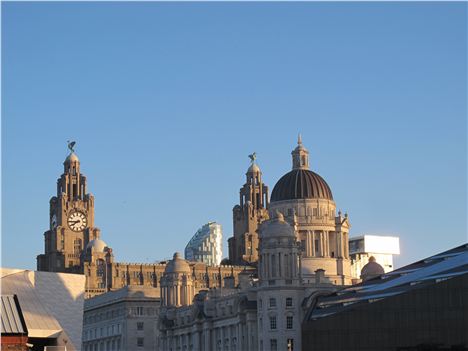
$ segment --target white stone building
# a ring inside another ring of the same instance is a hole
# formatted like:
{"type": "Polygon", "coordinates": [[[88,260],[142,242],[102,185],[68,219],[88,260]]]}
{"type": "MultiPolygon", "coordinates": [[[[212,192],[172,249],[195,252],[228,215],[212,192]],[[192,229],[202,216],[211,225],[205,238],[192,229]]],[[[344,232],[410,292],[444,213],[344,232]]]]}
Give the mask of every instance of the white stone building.
{"type": "Polygon", "coordinates": [[[158,336],[157,319],[160,303],[160,290],[156,288],[140,286],[128,286],[85,300],[83,323],[83,338],[82,351],[124,351],[128,350],[145,351],[152,351],[158,349],[158,336]]]}

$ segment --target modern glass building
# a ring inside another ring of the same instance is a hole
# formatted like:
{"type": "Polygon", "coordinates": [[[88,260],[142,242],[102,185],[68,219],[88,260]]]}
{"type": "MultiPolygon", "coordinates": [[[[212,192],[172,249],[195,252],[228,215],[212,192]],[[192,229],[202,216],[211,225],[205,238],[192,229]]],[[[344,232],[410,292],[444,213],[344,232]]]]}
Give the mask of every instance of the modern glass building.
{"type": "Polygon", "coordinates": [[[219,265],[222,258],[222,229],[221,225],[215,222],[209,222],[201,227],[190,240],[185,249],[185,260],[202,262],[208,265],[219,265]]]}

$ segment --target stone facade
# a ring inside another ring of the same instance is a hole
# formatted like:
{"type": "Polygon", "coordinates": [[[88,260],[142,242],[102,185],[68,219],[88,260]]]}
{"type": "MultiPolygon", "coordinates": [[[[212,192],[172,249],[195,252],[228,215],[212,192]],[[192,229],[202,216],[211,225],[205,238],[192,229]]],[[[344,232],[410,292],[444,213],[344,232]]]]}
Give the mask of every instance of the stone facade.
{"type": "Polygon", "coordinates": [[[82,351],[108,350],[107,351],[131,350],[152,351],[156,349],[158,345],[157,324],[157,317],[159,310],[160,301],[158,289],[138,286],[127,287],[85,300],[84,311],[83,338],[82,351]]]}
{"type": "Polygon", "coordinates": [[[259,224],[268,218],[268,213],[267,209],[269,205],[268,187],[262,181],[262,172],[253,159],[251,166],[248,169],[246,175],[246,182],[240,190],[240,197],[239,204],[233,207],[233,236],[228,240],[229,250],[229,259],[232,264],[240,265],[241,264],[252,264],[258,262],[258,233],[257,231],[259,224]]]}
{"type": "Polygon", "coordinates": [[[303,145],[300,137],[297,146],[292,152],[293,165],[292,170],[278,181],[273,190],[269,209],[270,213],[281,212],[289,223],[295,226],[298,240],[301,244],[302,255],[301,264],[303,278],[312,283],[315,279],[315,272],[319,269],[324,269],[326,277],[332,284],[345,285],[352,283],[348,242],[350,225],[348,215],[342,215],[340,210],[336,216],[336,206],[329,188],[325,181],[317,174],[309,170],[309,152],[303,145]]]}
{"type": "Polygon", "coordinates": [[[242,351],[267,350],[301,350],[301,322],[311,296],[318,292],[335,290],[337,286],[324,279],[317,278],[324,275],[317,272],[314,284],[306,284],[301,280],[300,257],[300,245],[296,240],[296,233],[294,227],[287,223],[280,212],[277,217],[264,222],[259,229],[259,241],[260,245],[258,279],[256,269],[250,267],[239,273],[237,283],[230,277],[226,277],[224,287],[200,291],[193,297],[194,304],[187,304],[184,296],[191,286],[187,266],[188,262],[183,263],[176,255],[171,266],[177,266],[177,270],[168,267],[161,282],[161,293],[162,303],[159,318],[160,346],[162,350],[176,351],[181,350],[213,351],[218,350],[242,351]]]}
{"type": "Polygon", "coordinates": [[[43,254],[37,256],[37,270],[42,271],[76,273],[82,273],[81,254],[90,240],[99,238],[100,230],[94,226],[94,195],[87,193],[86,177],[80,171],[80,161],[73,151],[64,162],[64,172],[57,181],[57,195],[50,198],[49,229],[44,234],[45,250],[43,254]]]}
{"type": "Polygon", "coordinates": [[[189,288],[189,274],[175,275],[168,271],[164,273],[161,289],[162,303],[159,326],[162,349],[174,351],[183,350],[289,350],[302,350],[301,323],[307,310],[313,302],[316,296],[336,290],[341,286],[351,284],[351,276],[348,244],[349,220],[347,215],[336,214],[336,207],[330,188],[319,175],[309,170],[309,154],[299,137],[297,148],[293,152],[293,170],[282,177],[274,187],[270,202],[268,202],[267,188],[262,184],[260,168],[253,162],[248,170],[246,183],[240,192],[240,205],[235,206],[233,212],[234,234],[229,240],[229,257],[231,262],[248,264],[251,271],[238,273],[238,282],[226,283],[224,289],[201,290],[194,298],[193,306],[178,302],[171,297],[176,290],[181,295],[185,284],[189,288]]]}
{"type": "MultiPolygon", "coordinates": [[[[45,245],[44,254],[37,255],[37,267],[39,271],[63,272],[83,274],[86,276],[86,298],[101,294],[127,286],[139,286],[156,288],[159,294],[159,282],[165,270],[167,262],[163,261],[158,263],[149,264],[145,263],[135,263],[115,262],[113,250],[101,238],[101,233],[94,223],[94,196],[87,192],[86,177],[80,172],[80,161],[75,153],[71,152],[64,162],[64,172],[57,181],[57,195],[52,197],[50,201],[49,230],[44,233],[45,245]]],[[[227,265],[213,266],[200,262],[189,262],[193,277],[193,285],[196,292],[202,289],[217,287],[223,287],[224,277],[233,276],[235,280],[239,273],[244,267],[227,265]]]]}

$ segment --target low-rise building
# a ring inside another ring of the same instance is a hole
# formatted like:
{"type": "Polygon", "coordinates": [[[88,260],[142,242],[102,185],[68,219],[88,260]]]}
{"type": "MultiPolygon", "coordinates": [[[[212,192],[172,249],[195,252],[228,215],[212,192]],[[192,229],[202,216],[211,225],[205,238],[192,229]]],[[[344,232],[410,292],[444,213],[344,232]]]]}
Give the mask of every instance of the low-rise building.
{"type": "Polygon", "coordinates": [[[466,315],[468,307],[468,243],[398,269],[367,280],[359,284],[347,287],[334,293],[316,298],[306,315],[302,328],[302,350],[344,351],[379,350],[383,351],[404,350],[466,350],[468,346],[468,325],[466,315]]]}
{"type": "Polygon", "coordinates": [[[118,290],[113,291],[85,300],[83,331],[83,351],[124,351],[128,350],[149,351],[155,350],[158,344],[157,319],[160,303],[160,292],[158,288],[139,286],[126,286],[118,290]]]}

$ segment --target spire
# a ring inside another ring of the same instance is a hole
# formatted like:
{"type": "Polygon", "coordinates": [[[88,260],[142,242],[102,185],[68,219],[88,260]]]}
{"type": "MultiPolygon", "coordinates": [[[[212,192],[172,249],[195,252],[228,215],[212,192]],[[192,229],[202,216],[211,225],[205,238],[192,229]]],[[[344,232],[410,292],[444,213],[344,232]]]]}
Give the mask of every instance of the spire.
{"type": "Polygon", "coordinates": [[[302,145],[302,140],[301,133],[299,133],[298,136],[298,142],[297,140],[298,145],[302,145]]]}

